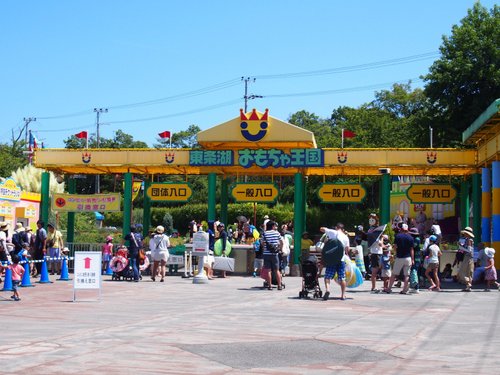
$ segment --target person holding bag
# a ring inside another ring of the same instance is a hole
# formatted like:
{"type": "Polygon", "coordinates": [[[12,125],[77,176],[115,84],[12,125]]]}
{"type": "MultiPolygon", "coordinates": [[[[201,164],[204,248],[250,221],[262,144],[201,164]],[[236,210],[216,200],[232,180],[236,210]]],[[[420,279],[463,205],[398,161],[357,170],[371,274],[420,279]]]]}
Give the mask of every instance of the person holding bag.
{"type": "Polygon", "coordinates": [[[149,246],[151,253],[151,257],[153,261],[153,264],[151,276],[152,281],[154,282],[159,268],[161,278],[159,282],[164,282],[166,266],[168,260],[169,254],[168,247],[170,247],[170,244],[168,236],[164,234],[165,228],[160,225],[156,227],[153,237],[149,242],[149,246]]]}

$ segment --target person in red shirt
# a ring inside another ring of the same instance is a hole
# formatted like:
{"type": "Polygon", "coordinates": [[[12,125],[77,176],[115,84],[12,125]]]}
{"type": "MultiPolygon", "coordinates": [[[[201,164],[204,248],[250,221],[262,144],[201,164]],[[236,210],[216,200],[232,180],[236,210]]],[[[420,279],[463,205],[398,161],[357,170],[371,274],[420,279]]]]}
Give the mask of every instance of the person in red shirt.
{"type": "Polygon", "coordinates": [[[20,301],[19,293],[18,292],[18,288],[21,282],[23,275],[25,271],[24,267],[19,264],[19,257],[14,253],[11,257],[13,263],[5,266],[0,263],[0,267],[10,269],[12,273],[13,295],[10,297],[15,301],[20,301]]]}

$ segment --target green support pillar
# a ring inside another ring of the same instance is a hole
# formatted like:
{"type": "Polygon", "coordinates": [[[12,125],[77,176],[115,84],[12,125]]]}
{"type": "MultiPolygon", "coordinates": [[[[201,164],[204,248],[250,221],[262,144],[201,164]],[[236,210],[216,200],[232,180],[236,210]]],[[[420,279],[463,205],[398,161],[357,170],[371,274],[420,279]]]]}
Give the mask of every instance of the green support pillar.
{"type": "Polygon", "coordinates": [[[469,180],[465,180],[461,182],[460,187],[460,212],[461,224],[462,228],[464,228],[468,226],[470,226],[469,211],[470,204],[469,195],[469,180]]]}
{"type": "MultiPolygon", "coordinates": [[[[74,243],[75,223],[75,212],[68,212],[67,217],[67,242],[70,243],[74,243]]],[[[69,177],[68,182],[68,193],[71,194],[75,194],[76,192],[76,181],[73,177],[69,177]]]]}
{"type": "Polygon", "coordinates": [[[294,197],[294,249],[292,263],[293,268],[292,271],[292,275],[299,275],[299,271],[298,267],[300,258],[301,248],[301,236],[304,229],[304,214],[305,210],[304,203],[304,184],[303,177],[301,173],[296,173],[294,177],[295,186],[294,197]]]}
{"type": "Polygon", "coordinates": [[[41,212],[40,219],[44,222],[45,226],[48,224],[49,215],[50,201],[50,176],[49,172],[43,172],[41,178],[41,212]]]}
{"type": "Polygon", "coordinates": [[[228,213],[229,191],[229,185],[231,181],[229,178],[223,178],[221,182],[221,191],[220,202],[221,208],[220,217],[220,221],[225,224],[228,225],[228,213]]]}
{"type": "Polygon", "coordinates": [[[132,203],[132,192],[133,178],[132,173],[128,172],[124,174],[124,193],[123,216],[123,226],[122,233],[124,237],[129,231],[132,223],[131,221],[132,217],[131,213],[132,203]]]}
{"type": "Polygon", "coordinates": [[[208,176],[208,215],[207,219],[210,220],[215,220],[216,218],[216,174],[214,173],[209,173],[208,176]]]}
{"type": "Polygon", "coordinates": [[[482,175],[478,173],[472,175],[472,189],[473,211],[473,227],[475,238],[475,244],[482,242],[482,198],[482,194],[481,181],[482,175]]]}
{"type": "Polygon", "coordinates": [[[380,225],[387,224],[390,222],[390,199],[391,181],[391,177],[390,173],[385,173],[387,174],[382,174],[380,192],[380,225]]]}
{"type": "Polygon", "coordinates": [[[144,189],[143,212],[143,235],[145,239],[149,234],[149,229],[151,226],[151,200],[149,196],[147,194],[148,189],[151,185],[152,181],[152,176],[144,182],[144,189]]]}

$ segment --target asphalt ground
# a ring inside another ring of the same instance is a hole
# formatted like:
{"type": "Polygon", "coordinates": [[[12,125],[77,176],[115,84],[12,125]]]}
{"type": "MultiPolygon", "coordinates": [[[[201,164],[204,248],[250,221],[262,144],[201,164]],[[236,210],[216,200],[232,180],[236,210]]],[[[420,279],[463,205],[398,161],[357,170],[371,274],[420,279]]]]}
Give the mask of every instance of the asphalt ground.
{"type": "Polygon", "coordinates": [[[153,282],[146,276],[142,282],[111,281],[111,276],[103,276],[101,295],[95,290],[77,291],[77,301],[73,302],[73,281],[56,281],[57,276],[51,276],[52,284],[40,284],[20,289],[21,302],[11,301],[9,291],[0,292],[0,374],[334,374],[492,374],[500,372],[500,295],[499,291],[483,292],[482,288],[464,294],[456,284],[445,284],[442,292],[423,291],[417,295],[400,295],[397,288],[393,294],[371,294],[368,281],[357,289],[348,289],[346,301],[339,300],[339,287],[335,284],[329,300],[297,298],[303,281],[300,277],[285,277],[286,288],[282,291],[262,289],[262,279],[244,276],[214,279],[207,284],[193,284],[192,280],[170,275],[163,283],[153,282]]]}

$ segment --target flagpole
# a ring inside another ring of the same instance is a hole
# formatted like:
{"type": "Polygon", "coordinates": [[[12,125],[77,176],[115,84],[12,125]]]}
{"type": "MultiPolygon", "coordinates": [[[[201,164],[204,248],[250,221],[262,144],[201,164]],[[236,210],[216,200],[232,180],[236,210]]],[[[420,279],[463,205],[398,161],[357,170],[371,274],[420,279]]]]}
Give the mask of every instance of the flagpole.
{"type": "Polygon", "coordinates": [[[172,148],[171,145],[172,141],[171,143],[172,139],[172,133],[170,133],[169,140],[169,148],[171,149],[172,148]]]}
{"type": "Polygon", "coordinates": [[[343,150],[344,146],[344,128],[342,128],[341,131],[341,147],[343,150]]]}

